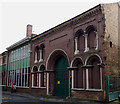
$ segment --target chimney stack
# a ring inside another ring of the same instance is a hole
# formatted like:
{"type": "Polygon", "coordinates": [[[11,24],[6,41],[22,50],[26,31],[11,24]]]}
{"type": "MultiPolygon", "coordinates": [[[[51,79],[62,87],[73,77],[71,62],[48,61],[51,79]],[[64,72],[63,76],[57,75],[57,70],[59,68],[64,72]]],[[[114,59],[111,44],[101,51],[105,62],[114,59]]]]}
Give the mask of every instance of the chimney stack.
{"type": "Polygon", "coordinates": [[[32,35],[32,25],[28,24],[27,27],[26,37],[31,37],[32,35]]]}

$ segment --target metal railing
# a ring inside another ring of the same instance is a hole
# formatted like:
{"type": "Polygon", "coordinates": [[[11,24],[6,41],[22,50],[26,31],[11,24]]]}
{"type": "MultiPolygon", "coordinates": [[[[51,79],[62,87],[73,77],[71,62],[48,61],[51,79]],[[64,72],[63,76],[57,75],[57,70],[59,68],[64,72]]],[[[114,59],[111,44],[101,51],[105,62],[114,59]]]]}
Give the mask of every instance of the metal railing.
{"type": "Polygon", "coordinates": [[[107,102],[108,102],[118,99],[118,97],[120,94],[120,77],[106,76],[106,98],[107,102]]]}

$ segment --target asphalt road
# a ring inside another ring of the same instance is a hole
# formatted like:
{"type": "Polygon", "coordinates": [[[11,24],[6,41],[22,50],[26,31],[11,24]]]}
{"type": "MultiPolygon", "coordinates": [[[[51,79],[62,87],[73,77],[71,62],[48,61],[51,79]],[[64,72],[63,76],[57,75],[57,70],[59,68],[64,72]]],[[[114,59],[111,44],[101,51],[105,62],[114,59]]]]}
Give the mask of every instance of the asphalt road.
{"type": "Polygon", "coordinates": [[[29,95],[31,94],[16,93],[12,93],[12,94],[9,92],[4,92],[2,95],[2,104],[101,104],[97,102],[98,103],[92,103],[87,101],[81,102],[72,101],[68,101],[61,99],[57,99],[47,98],[43,98],[39,96],[29,95]]]}
{"type": "Polygon", "coordinates": [[[29,103],[27,104],[38,104],[36,103],[40,104],[44,103],[45,104],[45,102],[47,103],[47,101],[39,100],[40,99],[36,99],[33,97],[28,96],[20,95],[17,94],[17,95],[14,93],[10,94],[6,93],[3,93],[2,98],[2,104],[12,103],[10,104],[14,103],[15,104],[21,104],[19,103],[24,104],[25,102],[25,104],[29,103]]]}

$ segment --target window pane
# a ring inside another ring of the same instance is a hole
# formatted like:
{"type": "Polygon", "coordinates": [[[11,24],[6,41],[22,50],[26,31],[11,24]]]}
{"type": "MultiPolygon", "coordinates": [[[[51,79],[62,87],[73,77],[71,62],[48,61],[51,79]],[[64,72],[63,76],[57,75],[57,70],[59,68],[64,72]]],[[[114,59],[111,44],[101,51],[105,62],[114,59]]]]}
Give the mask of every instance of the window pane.
{"type": "Polygon", "coordinates": [[[46,72],[44,72],[44,88],[46,85],[46,72]]]}

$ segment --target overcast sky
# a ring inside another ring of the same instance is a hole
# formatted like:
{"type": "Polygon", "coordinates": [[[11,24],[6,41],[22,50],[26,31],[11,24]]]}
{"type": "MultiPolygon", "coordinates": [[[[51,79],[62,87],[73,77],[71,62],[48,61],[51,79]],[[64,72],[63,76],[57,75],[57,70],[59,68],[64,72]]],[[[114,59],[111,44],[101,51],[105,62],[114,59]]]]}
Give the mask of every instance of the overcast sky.
{"type": "Polygon", "coordinates": [[[0,23],[3,23],[1,24],[0,25],[0,53],[1,53],[6,50],[6,48],[18,41],[26,37],[26,28],[27,24],[29,24],[33,25],[33,33],[39,34],[69,19],[74,17],[99,4],[100,3],[106,3],[117,2],[120,0],[9,0],[9,3],[8,0],[2,0],[0,3],[0,23]]]}

